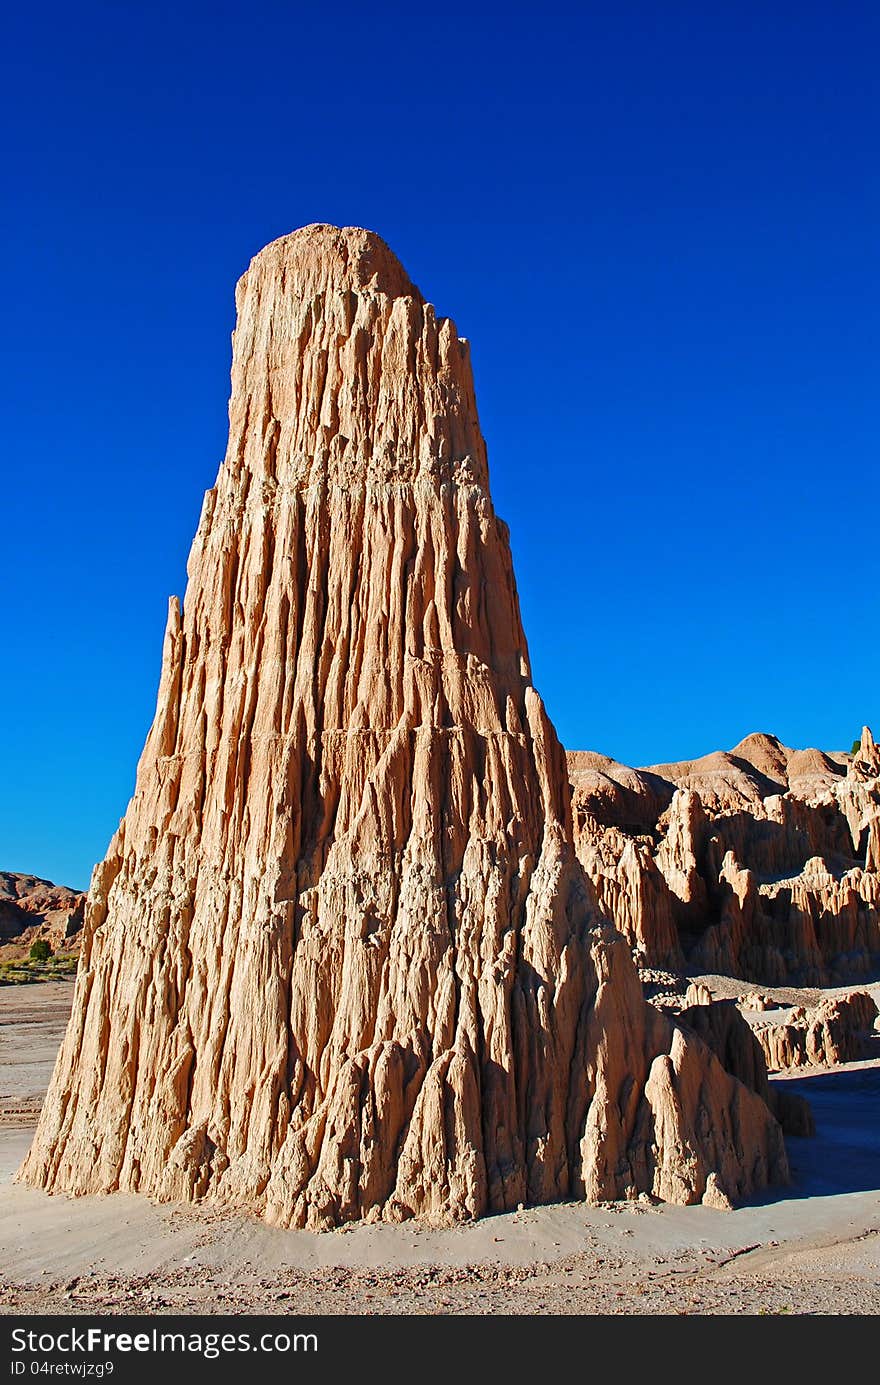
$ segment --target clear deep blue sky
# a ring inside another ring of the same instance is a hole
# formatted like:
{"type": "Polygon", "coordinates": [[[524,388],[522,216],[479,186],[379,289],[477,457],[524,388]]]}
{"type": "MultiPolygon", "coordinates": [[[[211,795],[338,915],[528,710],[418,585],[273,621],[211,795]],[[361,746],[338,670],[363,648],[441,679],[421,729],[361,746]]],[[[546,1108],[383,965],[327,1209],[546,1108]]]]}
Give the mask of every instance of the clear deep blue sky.
{"type": "Polygon", "coordinates": [[[496,508],[509,524],[534,677],[564,742],[639,763],[701,754],[762,728],[795,745],[848,746],[865,720],[880,722],[878,435],[880,132],[876,84],[880,7],[867,3],[670,3],[399,5],[336,3],[49,4],[7,9],[2,37],[4,340],[2,373],[3,657],[0,684],[0,866],[83,886],[125,807],[155,699],[167,594],[184,590],[186,553],[225,444],[234,283],[263,243],[309,221],[367,225],[388,240],[426,296],[470,338],[496,508]]]}

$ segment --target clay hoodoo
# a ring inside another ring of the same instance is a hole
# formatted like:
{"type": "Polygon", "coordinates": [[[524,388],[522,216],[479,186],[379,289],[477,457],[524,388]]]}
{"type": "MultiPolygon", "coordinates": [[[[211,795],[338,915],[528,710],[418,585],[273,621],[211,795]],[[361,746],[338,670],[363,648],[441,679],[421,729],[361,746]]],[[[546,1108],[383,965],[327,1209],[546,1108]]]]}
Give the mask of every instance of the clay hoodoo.
{"type": "Polygon", "coordinates": [[[871,977],[880,965],[880,753],[867,726],[853,754],[790,749],[768,734],[750,735],[730,752],[717,752],[692,761],[633,770],[592,752],[568,752],[577,853],[604,909],[648,966],[743,977],[766,984],[841,985],[871,977]]]}
{"type": "Polygon", "coordinates": [[[627,942],[597,918],[591,888],[574,853],[565,757],[530,678],[506,528],[493,512],[466,342],[424,301],[382,241],[364,230],[308,226],[258,254],[238,286],[228,453],[205,504],[191,556],[184,612],[171,602],[156,715],[127,813],[91,883],[73,1014],[23,1176],[34,1185],[82,1193],[121,1189],[249,1207],[277,1224],[322,1227],[361,1217],[445,1221],[567,1196],[601,1199],[650,1192],[666,1199],[723,1203],[788,1175],[780,1132],[764,1101],[727,1073],[705,1044],[644,1003],[627,942]]]}

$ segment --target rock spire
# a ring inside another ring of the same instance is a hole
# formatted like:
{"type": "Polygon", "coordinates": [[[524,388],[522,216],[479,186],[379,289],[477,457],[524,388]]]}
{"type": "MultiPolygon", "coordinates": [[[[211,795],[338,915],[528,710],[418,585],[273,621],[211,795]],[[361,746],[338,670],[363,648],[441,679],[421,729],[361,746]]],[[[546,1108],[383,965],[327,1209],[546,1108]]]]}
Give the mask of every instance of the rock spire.
{"type": "Polygon", "coordinates": [[[788,1173],[780,1130],[762,1099],[729,1075],[705,1045],[644,1003],[627,942],[597,916],[590,885],[574,853],[566,760],[531,678],[506,531],[492,505],[466,341],[422,298],[382,240],[365,230],[312,225],[269,245],[237,285],[228,450],[193,541],[184,610],[171,600],[156,713],[139,765],[134,796],[90,888],[74,1010],[23,1177],[35,1185],[81,1193],[119,1189],[249,1208],[276,1224],[321,1228],[360,1218],[452,1220],[559,1198],[636,1196],[724,1204],[788,1173]]]}

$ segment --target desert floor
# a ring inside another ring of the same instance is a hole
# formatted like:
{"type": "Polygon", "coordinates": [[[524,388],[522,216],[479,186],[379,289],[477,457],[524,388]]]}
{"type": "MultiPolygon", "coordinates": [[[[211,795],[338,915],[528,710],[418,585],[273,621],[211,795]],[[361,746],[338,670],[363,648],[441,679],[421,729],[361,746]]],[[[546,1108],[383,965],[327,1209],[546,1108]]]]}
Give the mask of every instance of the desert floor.
{"type": "Polygon", "coordinates": [[[880,1059],[787,1079],[814,1104],[818,1136],[788,1142],[794,1183],[732,1213],[640,1203],[594,1207],[566,1204],[491,1217],[475,1225],[440,1231],[415,1226],[365,1226],[320,1235],[271,1229],[253,1218],[123,1195],[78,1199],[45,1194],[13,1184],[13,1176],[26,1151],[71,1004],[71,982],[0,988],[0,1312],[110,1313],[119,1312],[513,1314],[880,1313],[880,1059]]]}

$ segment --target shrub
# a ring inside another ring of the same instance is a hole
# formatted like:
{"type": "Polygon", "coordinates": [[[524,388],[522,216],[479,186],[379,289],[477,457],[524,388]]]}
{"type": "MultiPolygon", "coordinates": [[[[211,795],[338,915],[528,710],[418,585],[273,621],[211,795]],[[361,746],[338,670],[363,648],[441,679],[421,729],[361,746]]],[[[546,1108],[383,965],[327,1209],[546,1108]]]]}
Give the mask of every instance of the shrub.
{"type": "Polygon", "coordinates": [[[859,752],[861,743],[860,738],[853,741],[850,754],[855,755],[859,752]]]}
{"type": "Polygon", "coordinates": [[[46,962],[52,955],[52,949],[49,943],[43,939],[37,939],[31,946],[29,953],[29,960],[37,962],[46,962]]]}

